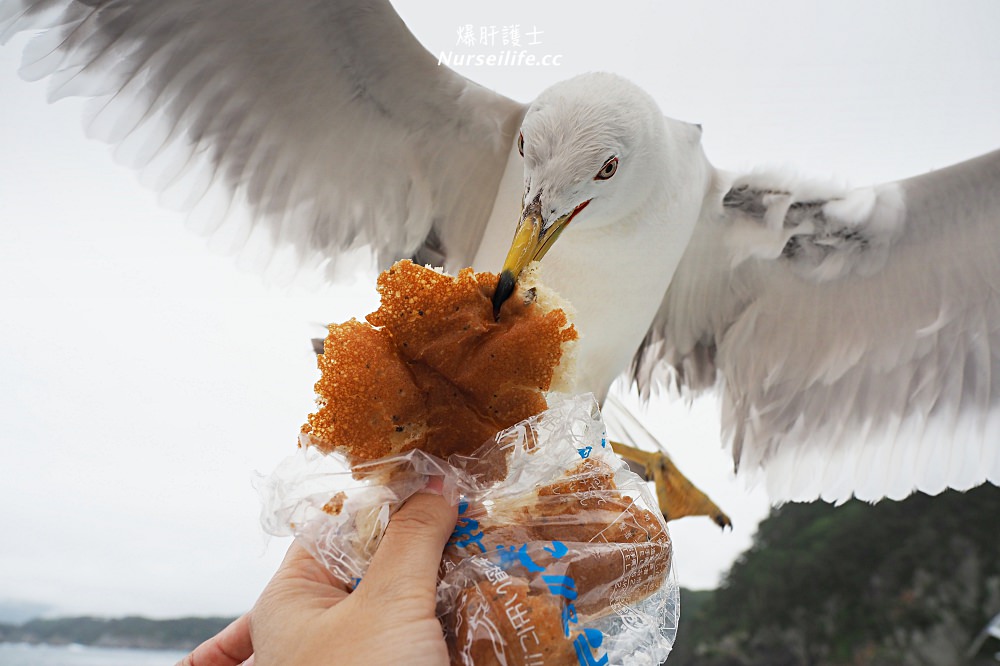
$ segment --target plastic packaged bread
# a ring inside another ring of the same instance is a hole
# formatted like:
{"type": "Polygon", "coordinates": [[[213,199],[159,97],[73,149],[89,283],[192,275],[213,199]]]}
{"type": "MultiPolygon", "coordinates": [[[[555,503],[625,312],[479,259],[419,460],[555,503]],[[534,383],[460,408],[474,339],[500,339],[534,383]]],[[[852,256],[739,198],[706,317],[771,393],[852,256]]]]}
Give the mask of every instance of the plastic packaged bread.
{"type": "Polygon", "coordinates": [[[668,654],[677,624],[677,590],[670,574],[672,551],[666,526],[647,485],[610,451],[596,402],[592,396],[566,396],[551,392],[568,371],[575,332],[554,298],[542,289],[511,298],[497,323],[490,300],[496,277],[464,270],[456,279],[405,262],[396,265],[378,280],[383,306],[363,323],[355,321],[331,327],[320,366],[324,376],[317,384],[319,409],[302,429],[299,449],[260,484],[265,529],[273,534],[295,534],[334,575],[354,586],[360,582],[392,512],[432,476],[443,478],[446,497],[459,504],[460,518],[443,558],[437,605],[453,664],[659,664],[668,654]]]}
{"type": "MultiPolygon", "coordinates": [[[[453,664],[571,664],[611,663],[638,663],[643,653],[648,664],[666,656],[670,641],[663,635],[674,619],[670,597],[671,542],[665,526],[641,480],[625,468],[606,446],[574,439],[567,431],[571,424],[590,423],[595,431],[602,426],[594,404],[585,416],[586,400],[559,406],[501,436],[500,440],[512,440],[507,451],[511,473],[519,477],[521,489],[508,489],[505,483],[488,489],[478,488],[478,500],[461,504],[458,528],[445,552],[444,573],[439,589],[439,611],[443,616],[453,664]],[[564,469],[556,480],[527,490],[528,477],[540,485],[558,466],[564,469]],[[539,425],[550,427],[538,438],[539,425]],[[538,449],[522,444],[541,441],[538,449]]],[[[492,455],[488,448],[479,455],[492,455]]]]}

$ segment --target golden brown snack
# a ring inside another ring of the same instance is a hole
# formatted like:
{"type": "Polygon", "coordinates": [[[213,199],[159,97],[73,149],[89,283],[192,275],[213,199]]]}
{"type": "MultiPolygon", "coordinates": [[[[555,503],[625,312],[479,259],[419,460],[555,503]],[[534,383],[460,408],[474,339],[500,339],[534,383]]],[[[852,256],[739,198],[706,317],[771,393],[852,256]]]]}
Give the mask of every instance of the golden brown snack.
{"type": "MultiPolygon", "coordinates": [[[[578,337],[563,310],[541,305],[531,294],[509,298],[495,322],[491,299],[498,277],[464,270],[454,278],[403,260],[379,277],[380,308],[362,321],[330,326],[319,365],[323,375],[316,385],[318,409],[303,427],[307,442],[326,452],[334,450],[346,455],[355,475],[391,484],[410,475],[405,459],[385,457],[417,449],[446,460],[452,454],[474,455],[462,468],[489,497],[490,488],[504,487],[509,450],[499,444],[476,451],[496,434],[547,409],[545,393],[553,384],[557,370],[564,373],[566,345],[578,337]]],[[[445,549],[442,580],[444,624],[453,664],[579,664],[583,651],[593,650],[598,664],[601,634],[591,623],[661,589],[670,567],[672,549],[660,516],[645,509],[616,486],[613,468],[594,457],[577,461],[555,481],[516,496],[497,496],[474,506],[455,530],[469,529],[445,549]]],[[[539,448],[530,428],[524,435],[524,455],[548,450],[539,448]]],[[[334,496],[322,509],[335,516],[344,509],[344,497],[334,496]]]]}
{"type": "Polygon", "coordinates": [[[562,309],[544,311],[534,299],[515,296],[504,303],[498,322],[493,319],[491,298],[498,277],[465,269],[454,278],[403,260],[381,274],[377,282],[382,304],[364,323],[354,320],[331,327],[318,363],[323,375],[316,385],[319,411],[309,416],[303,431],[319,449],[341,451],[353,464],[417,448],[445,459],[452,453],[470,453],[498,432],[547,408],[543,393],[550,387],[566,343],[578,337],[562,309]]]}

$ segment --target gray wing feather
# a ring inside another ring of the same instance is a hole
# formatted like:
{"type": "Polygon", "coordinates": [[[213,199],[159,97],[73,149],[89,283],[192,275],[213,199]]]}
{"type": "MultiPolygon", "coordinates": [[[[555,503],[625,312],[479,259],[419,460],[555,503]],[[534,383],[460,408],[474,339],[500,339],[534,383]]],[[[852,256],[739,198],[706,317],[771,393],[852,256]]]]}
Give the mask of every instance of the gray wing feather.
{"type": "Polygon", "coordinates": [[[429,237],[450,268],[469,264],[479,244],[524,107],[471,82],[443,66],[418,43],[387,1],[247,0],[171,0],[165,3],[134,0],[9,0],[0,4],[0,22],[5,38],[25,29],[46,28],[27,46],[22,74],[33,79],[51,76],[51,96],[81,95],[93,97],[87,132],[117,145],[117,157],[144,170],[144,180],[164,191],[167,201],[193,211],[197,226],[225,237],[261,268],[273,262],[276,250],[294,268],[335,258],[344,250],[370,245],[382,264],[418,252],[429,237]]]}
{"type": "Polygon", "coordinates": [[[965,489],[988,480],[1000,484],[1000,151],[961,164],[894,184],[851,191],[790,181],[771,174],[754,174],[731,181],[720,179],[714,210],[702,218],[631,372],[644,394],[662,384],[696,390],[715,387],[722,393],[724,436],[740,469],[763,470],[773,500],[902,497],[917,489],[936,494],[947,487],[965,489]]]}

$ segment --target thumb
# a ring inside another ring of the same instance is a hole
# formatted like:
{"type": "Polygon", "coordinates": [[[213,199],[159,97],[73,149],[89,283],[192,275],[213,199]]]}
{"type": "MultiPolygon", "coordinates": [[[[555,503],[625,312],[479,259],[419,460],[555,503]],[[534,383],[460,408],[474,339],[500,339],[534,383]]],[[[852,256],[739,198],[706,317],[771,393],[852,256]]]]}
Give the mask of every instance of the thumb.
{"type": "Polygon", "coordinates": [[[367,572],[356,592],[379,598],[390,588],[396,591],[405,590],[416,598],[427,599],[433,606],[438,571],[444,548],[455,526],[457,519],[457,507],[451,505],[439,494],[424,491],[416,494],[407,500],[391,518],[367,572]]]}

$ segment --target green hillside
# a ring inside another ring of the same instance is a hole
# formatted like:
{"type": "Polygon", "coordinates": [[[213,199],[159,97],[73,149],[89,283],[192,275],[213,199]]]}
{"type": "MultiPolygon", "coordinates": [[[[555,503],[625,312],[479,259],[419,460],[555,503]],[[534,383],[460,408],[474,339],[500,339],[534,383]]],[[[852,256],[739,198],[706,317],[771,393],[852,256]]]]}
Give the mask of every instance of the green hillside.
{"type": "Polygon", "coordinates": [[[986,656],[1000,647],[987,644],[976,659],[966,662],[963,655],[979,630],[1000,610],[1000,487],[985,486],[963,493],[949,491],[935,497],[919,494],[900,502],[886,501],[871,505],[856,500],[837,507],[825,503],[785,504],[761,524],[753,546],[739,558],[718,591],[682,596],[682,620],[676,647],[669,663],[678,666],[823,666],[997,664],[986,656]]]}
{"type": "Polygon", "coordinates": [[[128,647],[133,648],[190,650],[225,627],[233,618],[206,618],[194,617],[163,620],[154,620],[142,617],[129,617],[113,619],[88,617],[71,617],[52,619],[35,619],[20,625],[0,625],[0,642],[20,642],[62,645],[73,643],[105,647],[128,647]]]}

